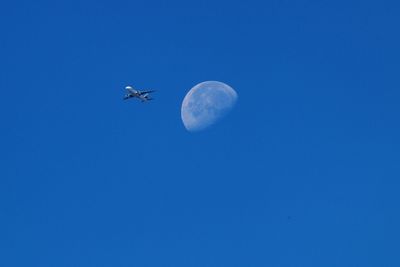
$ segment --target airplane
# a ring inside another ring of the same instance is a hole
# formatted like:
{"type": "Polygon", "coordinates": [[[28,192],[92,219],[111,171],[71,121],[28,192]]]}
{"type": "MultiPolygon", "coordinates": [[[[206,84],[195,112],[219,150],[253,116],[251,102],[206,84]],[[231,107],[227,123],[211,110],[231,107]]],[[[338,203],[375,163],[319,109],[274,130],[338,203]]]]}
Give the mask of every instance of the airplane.
{"type": "Polygon", "coordinates": [[[123,99],[125,100],[135,97],[141,100],[141,102],[150,101],[148,100],[153,100],[153,98],[151,98],[149,94],[153,92],[155,92],[155,90],[148,90],[142,91],[133,89],[133,87],[131,86],[127,86],[124,88],[128,91],[127,92],[123,99]]]}

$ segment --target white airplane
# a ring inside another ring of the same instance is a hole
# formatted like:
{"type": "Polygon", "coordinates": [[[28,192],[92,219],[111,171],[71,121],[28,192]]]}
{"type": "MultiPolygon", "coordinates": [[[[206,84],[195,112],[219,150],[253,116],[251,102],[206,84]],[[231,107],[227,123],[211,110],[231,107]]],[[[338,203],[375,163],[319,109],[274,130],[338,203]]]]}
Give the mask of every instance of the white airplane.
{"type": "Polygon", "coordinates": [[[156,90],[148,90],[142,91],[133,89],[133,87],[131,86],[127,86],[124,88],[128,91],[127,92],[123,99],[125,100],[131,98],[135,97],[141,100],[141,102],[150,101],[148,100],[153,100],[153,98],[151,98],[149,94],[155,91],[156,90]]]}

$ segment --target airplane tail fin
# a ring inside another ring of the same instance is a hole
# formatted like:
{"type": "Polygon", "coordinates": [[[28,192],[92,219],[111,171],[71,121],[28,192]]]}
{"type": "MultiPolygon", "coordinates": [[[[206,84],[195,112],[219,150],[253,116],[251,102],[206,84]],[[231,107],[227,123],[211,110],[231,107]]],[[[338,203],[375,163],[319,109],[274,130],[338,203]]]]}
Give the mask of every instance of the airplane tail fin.
{"type": "Polygon", "coordinates": [[[144,98],[146,99],[142,99],[141,102],[146,102],[152,100],[154,100],[154,98],[144,98]]]}

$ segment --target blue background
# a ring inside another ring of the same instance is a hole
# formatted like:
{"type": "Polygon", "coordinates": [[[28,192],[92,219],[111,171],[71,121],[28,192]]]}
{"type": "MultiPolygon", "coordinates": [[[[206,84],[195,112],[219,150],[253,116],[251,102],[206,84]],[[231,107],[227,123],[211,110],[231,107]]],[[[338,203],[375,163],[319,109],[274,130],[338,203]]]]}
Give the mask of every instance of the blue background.
{"type": "Polygon", "coordinates": [[[39,1],[1,1],[0,6],[0,119],[1,123],[0,182],[0,266],[347,266],[400,266],[400,172],[399,135],[400,5],[398,1],[319,1],[315,0],[247,1],[39,1]],[[196,84],[206,80],[219,80],[235,88],[240,100],[228,117],[205,131],[193,134],[186,131],[180,119],[180,105],[187,91],[196,84]],[[143,104],[138,101],[121,101],[127,83],[142,89],[156,89],[155,101],[143,104]]]}

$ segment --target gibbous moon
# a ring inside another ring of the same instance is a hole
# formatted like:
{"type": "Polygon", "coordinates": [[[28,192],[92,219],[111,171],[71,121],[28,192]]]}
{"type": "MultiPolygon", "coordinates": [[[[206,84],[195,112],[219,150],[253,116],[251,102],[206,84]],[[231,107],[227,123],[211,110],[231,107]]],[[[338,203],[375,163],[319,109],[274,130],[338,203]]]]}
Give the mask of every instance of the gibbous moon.
{"type": "Polygon", "coordinates": [[[181,117],[185,128],[189,131],[197,131],[202,130],[210,126],[226,115],[231,110],[235,104],[238,96],[234,89],[224,83],[216,81],[205,81],[194,86],[186,95],[182,103],[181,110],[181,117]]]}

